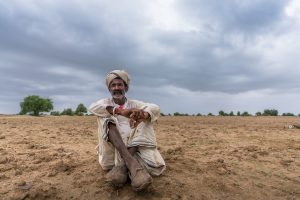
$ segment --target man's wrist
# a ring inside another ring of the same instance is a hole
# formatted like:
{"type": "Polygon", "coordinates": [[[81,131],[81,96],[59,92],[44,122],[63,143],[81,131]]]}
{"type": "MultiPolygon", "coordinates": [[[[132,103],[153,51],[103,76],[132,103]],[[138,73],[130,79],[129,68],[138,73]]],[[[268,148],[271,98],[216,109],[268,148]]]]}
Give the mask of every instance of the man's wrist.
{"type": "Polygon", "coordinates": [[[109,114],[113,115],[114,113],[114,108],[116,107],[112,106],[107,106],[106,109],[107,110],[109,114]]]}
{"type": "Polygon", "coordinates": [[[115,115],[122,115],[122,109],[121,109],[117,107],[116,107],[114,111],[115,115]]]}

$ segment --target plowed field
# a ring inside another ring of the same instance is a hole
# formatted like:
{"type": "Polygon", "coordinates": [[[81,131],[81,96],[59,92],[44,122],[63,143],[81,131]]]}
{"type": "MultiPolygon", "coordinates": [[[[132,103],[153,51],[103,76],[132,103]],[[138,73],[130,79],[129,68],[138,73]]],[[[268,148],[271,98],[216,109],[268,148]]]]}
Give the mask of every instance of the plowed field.
{"type": "Polygon", "coordinates": [[[154,177],[154,183],[145,191],[137,193],[133,191],[129,183],[122,188],[115,188],[106,183],[104,176],[106,172],[102,170],[98,162],[95,147],[97,143],[97,128],[96,117],[92,116],[84,117],[39,117],[17,116],[0,116],[0,199],[122,199],[231,199],[300,199],[300,129],[288,129],[288,125],[300,122],[300,117],[161,117],[155,125],[159,149],[167,164],[167,169],[161,177],[154,177]]]}

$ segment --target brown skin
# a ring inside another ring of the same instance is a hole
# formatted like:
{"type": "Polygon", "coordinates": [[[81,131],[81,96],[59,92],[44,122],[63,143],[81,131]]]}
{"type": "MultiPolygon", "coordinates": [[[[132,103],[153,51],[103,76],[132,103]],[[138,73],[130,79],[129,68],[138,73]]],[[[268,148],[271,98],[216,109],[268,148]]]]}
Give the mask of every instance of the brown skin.
{"type": "MultiPolygon", "coordinates": [[[[137,127],[138,124],[147,120],[150,119],[150,115],[149,113],[144,111],[140,109],[133,108],[129,109],[122,109],[116,108],[115,110],[115,114],[120,115],[121,115],[130,119],[130,127],[133,128],[137,127]]],[[[107,111],[111,114],[113,114],[113,107],[111,106],[107,106],[107,111]]]]}
{"type": "MultiPolygon", "coordinates": [[[[136,172],[136,169],[141,167],[137,160],[133,156],[138,150],[138,146],[134,147],[127,148],[123,141],[117,128],[115,124],[110,123],[108,124],[109,132],[108,137],[110,141],[118,151],[124,160],[127,167],[131,174],[134,176],[136,172]]],[[[140,109],[133,108],[131,109],[122,109],[116,108],[114,114],[121,115],[130,119],[130,124],[131,128],[135,128],[140,123],[147,120],[150,120],[150,114],[140,109]]],[[[109,90],[112,96],[114,102],[119,105],[123,105],[126,101],[125,93],[128,89],[127,85],[126,85],[122,79],[115,78],[109,85],[109,90]]],[[[113,114],[113,106],[107,106],[107,111],[111,114],[113,114]]]]}
{"type": "Polygon", "coordinates": [[[141,167],[137,160],[133,156],[136,152],[138,147],[131,148],[130,150],[128,149],[122,140],[122,139],[118,130],[114,124],[110,123],[109,122],[108,129],[109,127],[109,132],[108,136],[109,140],[114,146],[118,151],[125,162],[125,164],[128,169],[133,176],[135,176],[136,173],[136,169],[141,167]]]}

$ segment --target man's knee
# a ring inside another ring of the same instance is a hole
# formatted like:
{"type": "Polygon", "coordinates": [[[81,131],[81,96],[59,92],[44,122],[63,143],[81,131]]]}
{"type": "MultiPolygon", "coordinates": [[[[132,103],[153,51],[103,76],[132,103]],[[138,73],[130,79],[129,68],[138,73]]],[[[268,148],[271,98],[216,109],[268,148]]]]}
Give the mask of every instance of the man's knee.
{"type": "Polygon", "coordinates": [[[110,121],[107,125],[110,131],[112,128],[112,130],[117,129],[115,124],[111,122],[110,121]]]}
{"type": "Polygon", "coordinates": [[[108,138],[113,137],[115,137],[113,136],[119,133],[119,132],[115,124],[111,122],[109,122],[107,126],[108,126],[108,138]]]}
{"type": "Polygon", "coordinates": [[[108,123],[108,132],[107,130],[108,136],[108,141],[112,143],[114,146],[118,144],[120,143],[118,142],[123,142],[124,144],[126,143],[122,137],[120,132],[117,127],[114,123],[108,123]],[[117,142],[119,143],[116,143],[117,142]]]}

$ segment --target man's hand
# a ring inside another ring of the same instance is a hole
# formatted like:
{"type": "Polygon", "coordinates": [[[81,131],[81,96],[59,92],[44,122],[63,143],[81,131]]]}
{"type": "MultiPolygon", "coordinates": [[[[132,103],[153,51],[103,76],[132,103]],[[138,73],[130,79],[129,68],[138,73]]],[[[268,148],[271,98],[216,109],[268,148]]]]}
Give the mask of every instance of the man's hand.
{"type": "Polygon", "coordinates": [[[149,113],[144,111],[144,110],[133,108],[131,109],[117,109],[116,115],[117,114],[118,114],[128,118],[130,118],[130,127],[133,128],[137,127],[138,124],[150,118],[150,114],[149,113]]]}
{"type": "Polygon", "coordinates": [[[150,114],[141,109],[132,108],[130,109],[125,109],[115,108],[111,106],[108,106],[107,109],[109,113],[114,114],[120,115],[126,117],[130,119],[130,127],[133,128],[137,127],[138,124],[149,119],[150,118],[150,114]]]}
{"type": "Polygon", "coordinates": [[[139,112],[139,109],[131,108],[133,109],[123,109],[117,108],[115,111],[116,114],[121,115],[128,118],[132,118],[138,114],[135,114],[139,112]]]}
{"type": "Polygon", "coordinates": [[[132,113],[131,117],[130,118],[130,127],[133,128],[137,127],[138,124],[144,121],[145,121],[150,118],[150,114],[149,113],[142,110],[137,111],[139,112],[132,113]]]}

